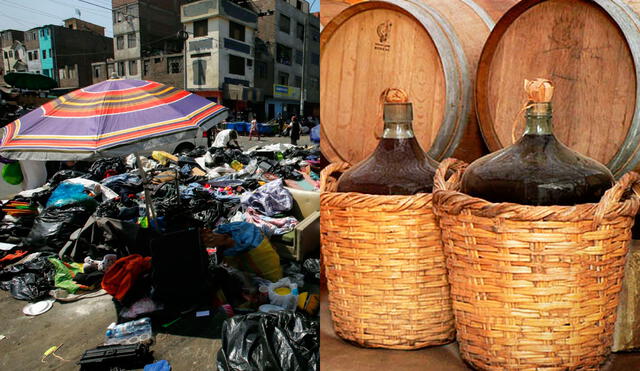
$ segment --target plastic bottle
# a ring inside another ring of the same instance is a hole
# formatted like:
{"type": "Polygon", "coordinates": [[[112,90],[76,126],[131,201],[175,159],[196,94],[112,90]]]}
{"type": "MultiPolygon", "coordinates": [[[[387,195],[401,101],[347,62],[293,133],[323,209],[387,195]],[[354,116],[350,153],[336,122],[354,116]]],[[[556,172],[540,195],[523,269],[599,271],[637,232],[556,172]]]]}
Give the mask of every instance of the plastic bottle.
{"type": "Polygon", "coordinates": [[[114,344],[129,344],[144,341],[151,338],[152,332],[151,319],[147,317],[141,319],[120,324],[112,323],[108,328],[105,335],[107,339],[105,344],[109,345],[114,344]]]}

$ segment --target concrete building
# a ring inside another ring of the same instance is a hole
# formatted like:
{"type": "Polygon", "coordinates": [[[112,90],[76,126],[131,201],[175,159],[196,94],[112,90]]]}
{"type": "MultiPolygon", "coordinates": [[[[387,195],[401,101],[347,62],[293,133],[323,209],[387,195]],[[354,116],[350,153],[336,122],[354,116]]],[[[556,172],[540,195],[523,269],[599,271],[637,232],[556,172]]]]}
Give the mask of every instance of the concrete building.
{"type": "Polygon", "coordinates": [[[65,26],[46,25],[39,28],[39,37],[40,59],[43,74],[53,78],[57,81],[60,88],[77,88],[87,86],[92,83],[92,70],[91,63],[99,61],[103,61],[113,57],[113,42],[111,38],[103,36],[104,32],[102,26],[93,25],[73,18],[65,21],[65,26]]]}
{"type": "MultiPolygon", "coordinates": [[[[1,50],[1,60],[0,75],[4,75],[8,72],[15,71],[15,66],[17,61],[20,60],[20,56],[16,54],[16,41],[22,44],[24,41],[24,32],[16,30],[8,29],[9,30],[0,31],[1,50]]],[[[23,49],[18,47],[18,51],[23,49]]]]}
{"type": "Polygon", "coordinates": [[[65,20],[64,21],[65,27],[70,29],[84,31],[89,31],[94,33],[98,35],[105,36],[105,27],[104,27],[88,22],[75,18],[70,18],[65,20]]]}
{"type": "Polygon", "coordinates": [[[267,120],[281,115],[287,117],[299,113],[301,97],[304,102],[304,114],[318,116],[319,112],[319,47],[320,25],[317,17],[309,13],[309,4],[303,0],[253,0],[261,13],[265,14],[258,23],[256,55],[256,70],[255,85],[265,91],[265,100],[264,109],[267,120]]]}
{"type": "MultiPolygon", "coordinates": [[[[115,70],[121,78],[149,79],[164,83],[175,80],[171,75],[167,81],[162,81],[163,76],[148,75],[144,73],[143,59],[152,58],[159,58],[166,60],[167,56],[182,52],[182,42],[178,37],[178,33],[182,28],[179,17],[179,2],[175,0],[112,0],[113,22],[113,39],[115,70]]],[[[152,72],[151,65],[147,62],[147,72],[152,72]]]]}
{"type": "Polygon", "coordinates": [[[28,71],[35,73],[42,73],[42,67],[40,59],[39,36],[39,28],[34,28],[24,32],[24,43],[26,48],[27,58],[28,71]]]}
{"type": "Polygon", "coordinates": [[[235,111],[253,110],[252,105],[263,101],[262,92],[254,87],[254,42],[258,19],[257,13],[250,7],[244,7],[227,0],[200,0],[183,5],[181,9],[181,19],[188,36],[186,43],[186,86],[188,90],[223,104],[235,111]]]}

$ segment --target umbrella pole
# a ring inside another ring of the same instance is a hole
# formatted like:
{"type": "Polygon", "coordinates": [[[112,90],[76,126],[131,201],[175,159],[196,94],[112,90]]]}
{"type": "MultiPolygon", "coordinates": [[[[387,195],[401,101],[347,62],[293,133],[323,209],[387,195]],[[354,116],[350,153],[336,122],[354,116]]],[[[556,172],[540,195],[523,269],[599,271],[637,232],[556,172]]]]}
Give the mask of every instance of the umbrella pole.
{"type": "Polygon", "coordinates": [[[136,152],[135,156],[140,176],[142,180],[145,197],[146,210],[149,223],[150,225],[152,220],[155,220],[156,215],[154,209],[149,191],[147,187],[147,183],[146,174],[143,167],[140,154],[136,152]]]}

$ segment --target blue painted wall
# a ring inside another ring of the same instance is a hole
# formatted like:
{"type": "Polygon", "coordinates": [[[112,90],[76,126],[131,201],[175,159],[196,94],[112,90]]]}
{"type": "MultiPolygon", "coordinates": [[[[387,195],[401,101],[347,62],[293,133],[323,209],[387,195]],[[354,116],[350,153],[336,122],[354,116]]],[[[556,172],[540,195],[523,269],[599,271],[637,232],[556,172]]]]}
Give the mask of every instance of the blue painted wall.
{"type": "Polygon", "coordinates": [[[44,26],[39,30],[39,34],[40,58],[42,70],[42,74],[53,78],[57,80],[58,79],[54,70],[54,62],[51,53],[56,51],[53,50],[52,35],[53,31],[51,27],[44,26]],[[46,50],[46,58],[43,57],[46,50]]]}

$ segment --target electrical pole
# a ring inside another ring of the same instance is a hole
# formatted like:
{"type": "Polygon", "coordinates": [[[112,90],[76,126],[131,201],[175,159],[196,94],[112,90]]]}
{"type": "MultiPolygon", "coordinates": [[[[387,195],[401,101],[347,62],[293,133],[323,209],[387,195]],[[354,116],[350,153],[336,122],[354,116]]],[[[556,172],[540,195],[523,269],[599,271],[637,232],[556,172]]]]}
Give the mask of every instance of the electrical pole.
{"type": "Polygon", "coordinates": [[[300,120],[304,115],[304,102],[305,74],[306,70],[305,66],[307,62],[307,34],[309,22],[309,9],[305,16],[305,20],[303,34],[303,51],[302,76],[300,90],[300,120]]]}

